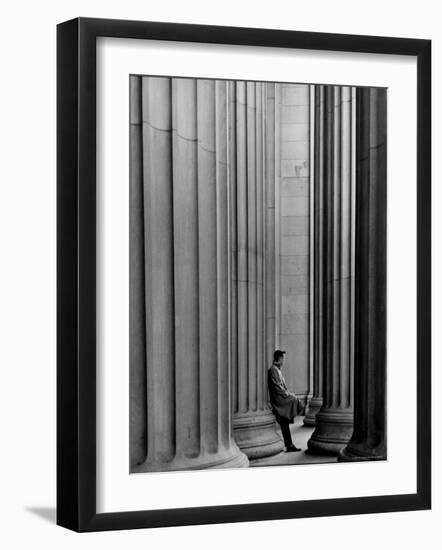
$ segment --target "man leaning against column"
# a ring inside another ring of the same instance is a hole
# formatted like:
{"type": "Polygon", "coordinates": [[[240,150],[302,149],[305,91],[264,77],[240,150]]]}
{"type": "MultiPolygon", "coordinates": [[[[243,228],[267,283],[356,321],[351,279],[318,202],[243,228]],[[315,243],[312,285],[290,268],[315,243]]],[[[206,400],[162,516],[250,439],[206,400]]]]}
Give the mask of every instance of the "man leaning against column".
{"type": "Polygon", "coordinates": [[[290,431],[290,426],[294,421],[295,416],[301,411],[302,405],[294,393],[289,391],[281,371],[284,361],[284,356],[286,352],[281,350],[274,351],[274,360],[272,365],[268,370],[268,383],[270,402],[277,421],[279,423],[287,452],[295,452],[302,451],[293,444],[290,431]]]}

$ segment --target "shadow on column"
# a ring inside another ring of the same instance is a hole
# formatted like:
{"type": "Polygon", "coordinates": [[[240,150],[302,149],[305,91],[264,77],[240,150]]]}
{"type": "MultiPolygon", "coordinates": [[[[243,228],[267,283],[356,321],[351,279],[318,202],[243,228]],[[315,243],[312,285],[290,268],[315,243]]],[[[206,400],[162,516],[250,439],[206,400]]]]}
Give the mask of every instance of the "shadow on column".
{"type": "Polygon", "coordinates": [[[357,113],[358,117],[357,148],[358,161],[357,191],[356,312],[355,380],[355,406],[354,431],[348,446],[340,453],[339,460],[344,461],[377,460],[386,459],[386,119],[386,89],[365,88],[357,90],[357,113]]]}

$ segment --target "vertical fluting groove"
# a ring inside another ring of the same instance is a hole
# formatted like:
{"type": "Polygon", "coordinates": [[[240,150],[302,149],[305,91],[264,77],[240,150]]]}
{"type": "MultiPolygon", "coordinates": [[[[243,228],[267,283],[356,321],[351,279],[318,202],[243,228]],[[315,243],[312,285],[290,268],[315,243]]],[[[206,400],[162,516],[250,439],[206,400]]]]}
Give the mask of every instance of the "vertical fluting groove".
{"type": "Polygon", "coordinates": [[[216,450],[220,449],[220,441],[221,403],[222,393],[223,395],[221,376],[221,362],[226,356],[222,357],[223,351],[223,323],[221,307],[222,307],[222,299],[223,287],[221,259],[222,253],[222,220],[220,216],[221,189],[223,176],[220,156],[222,147],[221,140],[221,127],[223,123],[221,110],[222,110],[219,86],[219,81],[216,80],[214,89],[215,101],[215,203],[215,214],[214,218],[216,235],[215,239],[216,243],[215,253],[216,257],[216,275],[217,279],[216,294],[216,308],[215,312],[217,325],[216,338],[216,366],[217,388],[217,400],[216,407],[217,411],[216,426],[216,450]]]}
{"type": "Polygon", "coordinates": [[[326,116],[324,112],[324,86],[320,85],[315,86],[315,106],[316,110],[315,123],[315,158],[314,201],[315,205],[314,210],[314,252],[315,256],[314,275],[314,317],[315,321],[314,332],[314,359],[315,377],[317,384],[315,395],[317,397],[322,394],[322,377],[324,330],[324,236],[324,185],[325,181],[324,172],[324,117],[326,116]]]}
{"type": "Polygon", "coordinates": [[[176,369],[176,404],[177,450],[187,458],[198,456],[200,449],[199,406],[199,378],[198,361],[199,357],[198,308],[198,200],[197,177],[197,96],[195,79],[172,79],[173,173],[173,208],[174,228],[174,251],[175,331],[175,342],[177,362],[176,369]]]}
{"type": "Polygon", "coordinates": [[[218,448],[227,447],[229,442],[229,433],[224,431],[224,427],[228,425],[230,414],[230,390],[228,342],[229,338],[228,333],[229,328],[228,317],[229,313],[228,302],[229,259],[228,240],[228,186],[227,182],[228,176],[228,136],[227,85],[226,81],[216,81],[216,118],[217,122],[216,151],[217,172],[216,177],[217,182],[216,195],[218,244],[217,248],[218,256],[217,262],[218,280],[218,301],[217,306],[218,328],[218,378],[219,390],[218,413],[218,448]]]}
{"type": "Polygon", "coordinates": [[[318,295],[317,298],[317,323],[316,327],[317,333],[317,363],[316,367],[318,375],[319,385],[319,392],[322,397],[323,390],[323,373],[324,351],[324,243],[325,239],[324,208],[324,186],[325,178],[324,163],[325,111],[325,90],[324,86],[319,86],[316,91],[319,95],[318,116],[318,123],[317,127],[318,135],[317,145],[318,149],[317,163],[318,163],[316,188],[318,195],[318,207],[316,211],[317,221],[316,227],[318,236],[317,243],[317,275],[318,279],[316,287],[318,295]]]}
{"type": "Polygon", "coordinates": [[[236,270],[234,239],[233,227],[236,221],[236,209],[234,208],[232,195],[234,194],[233,181],[234,181],[235,157],[233,149],[234,145],[234,131],[235,125],[232,119],[234,104],[233,85],[233,81],[226,81],[226,119],[227,123],[226,130],[227,147],[226,151],[227,159],[226,189],[227,203],[227,249],[228,261],[227,272],[228,276],[227,283],[228,317],[228,382],[229,398],[227,412],[227,425],[224,429],[223,434],[227,433],[227,437],[223,444],[230,446],[230,440],[233,434],[232,416],[236,406],[237,384],[235,369],[236,347],[236,323],[234,326],[234,319],[236,319],[236,278],[235,274],[236,270]]]}
{"type": "MultiPolygon", "coordinates": [[[[266,83],[266,114],[265,119],[266,129],[265,133],[266,141],[266,148],[265,152],[266,160],[265,168],[266,234],[266,295],[267,349],[265,357],[267,366],[271,364],[272,356],[275,346],[275,309],[276,305],[275,282],[275,209],[275,196],[276,192],[275,185],[275,84],[266,83]]],[[[267,387],[265,384],[265,398],[267,402],[267,387]]]]}
{"type": "Polygon", "coordinates": [[[311,85],[309,87],[309,237],[309,256],[308,279],[309,292],[308,293],[308,324],[309,328],[308,347],[308,365],[309,372],[308,397],[310,398],[316,394],[315,390],[316,380],[314,354],[314,334],[315,312],[314,287],[315,283],[315,251],[314,202],[314,190],[316,173],[315,152],[315,86],[311,85]]]}
{"type": "Polygon", "coordinates": [[[275,102],[274,106],[275,114],[275,146],[274,150],[275,166],[275,297],[275,348],[280,346],[279,337],[281,326],[281,259],[281,168],[281,161],[280,163],[281,154],[281,84],[275,84],[275,102]]]}
{"type": "Polygon", "coordinates": [[[266,286],[265,261],[265,223],[266,217],[264,185],[265,179],[265,127],[264,123],[265,109],[264,97],[265,83],[260,83],[259,103],[260,113],[260,133],[259,137],[260,149],[259,155],[260,159],[259,174],[260,174],[259,191],[259,207],[260,221],[259,225],[260,241],[260,253],[259,257],[260,265],[260,282],[259,297],[260,301],[259,320],[260,324],[259,337],[259,362],[258,366],[260,375],[258,390],[258,409],[262,409],[264,405],[264,392],[267,378],[266,374],[265,355],[266,348],[265,344],[266,322],[266,314],[265,291],[266,286]]]}
{"type": "Polygon", "coordinates": [[[248,379],[248,410],[256,411],[257,367],[257,307],[256,298],[257,276],[257,254],[256,207],[256,107],[255,88],[256,84],[253,82],[247,82],[247,110],[247,188],[248,210],[248,244],[247,248],[248,262],[248,379]]]}
{"type": "Polygon", "coordinates": [[[310,129],[310,164],[312,168],[310,175],[310,268],[309,273],[310,299],[311,305],[309,310],[310,316],[310,357],[313,382],[313,389],[308,409],[304,419],[304,424],[308,426],[315,426],[317,415],[322,405],[322,390],[323,324],[323,266],[324,262],[323,253],[323,226],[324,222],[323,201],[323,191],[324,179],[323,175],[324,145],[324,85],[312,85],[310,97],[311,104],[310,129]]]}
{"type": "Polygon", "coordinates": [[[358,226],[360,241],[358,241],[358,247],[360,262],[357,267],[361,268],[359,273],[357,273],[358,281],[365,280],[365,289],[359,284],[360,302],[358,299],[360,325],[362,329],[360,335],[360,346],[358,350],[358,361],[360,365],[361,385],[365,390],[360,391],[359,400],[360,406],[360,420],[358,424],[362,430],[361,439],[367,441],[369,436],[370,403],[370,384],[369,367],[373,358],[371,349],[370,326],[372,322],[372,313],[370,309],[370,303],[373,298],[371,276],[363,278],[362,272],[369,273],[371,265],[371,254],[370,249],[374,244],[370,230],[371,216],[371,163],[370,154],[372,106],[370,90],[358,91],[360,95],[360,101],[361,105],[357,113],[362,119],[360,123],[360,140],[358,144],[360,148],[360,163],[361,177],[357,184],[359,197],[358,212],[361,222],[358,226]],[[365,317],[362,312],[366,312],[365,317]]]}
{"type": "Polygon", "coordinates": [[[262,377],[260,399],[259,407],[262,409],[266,406],[267,402],[266,396],[267,392],[267,357],[268,353],[267,342],[268,325],[267,306],[267,268],[266,264],[267,234],[267,205],[266,182],[266,164],[267,160],[266,151],[266,128],[265,123],[267,115],[266,90],[266,83],[261,83],[261,108],[262,114],[261,118],[262,128],[262,179],[261,183],[262,203],[262,233],[263,237],[262,250],[262,297],[263,311],[262,315],[263,319],[262,337],[262,377]]]}
{"type": "Polygon", "coordinates": [[[313,228],[312,235],[314,240],[313,249],[314,258],[313,265],[313,280],[314,286],[313,291],[314,325],[312,333],[313,337],[313,357],[314,369],[315,397],[317,393],[318,374],[320,370],[319,365],[322,322],[320,318],[322,288],[321,290],[320,279],[321,261],[322,257],[320,251],[321,243],[320,220],[322,216],[320,209],[320,202],[321,192],[320,185],[322,180],[320,176],[321,169],[320,169],[322,142],[320,129],[322,125],[321,97],[322,89],[321,85],[314,85],[315,100],[314,141],[315,142],[314,155],[315,175],[313,183],[313,228]]]}
{"type": "Polygon", "coordinates": [[[256,230],[257,240],[256,261],[257,266],[256,273],[256,313],[257,317],[256,344],[257,351],[256,368],[256,409],[261,408],[263,399],[263,352],[263,331],[264,314],[263,303],[263,236],[263,204],[262,187],[263,175],[262,171],[263,167],[262,158],[263,158],[262,137],[262,83],[257,82],[255,87],[256,93],[255,99],[256,111],[256,138],[255,142],[256,156],[256,230]]]}
{"type": "Polygon", "coordinates": [[[351,235],[351,89],[343,86],[341,96],[341,196],[341,233],[340,237],[341,245],[340,261],[341,265],[341,293],[340,300],[341,322],[340,345],[341,351],[340,368],[341,372],[340,389],[340,406],[344,408],[349,407],[351,403],[349,378],[351,369],[347,368],[351,363],[350,351],[351,317],[350,309],[351,305],[351,286],[350,269],[352,240],[351,235]]]}
{"type": "Polygon", "coordinates": [[[262,348],[263,366],[263,382],[261,390],[261,396],[262,402],[260,406],[265,404],[264,396],[265,392],[266,367],[267,363],[266,359],[267,355],[267,304],[266,300],[267,292],[267,271],[266,260],[267,234],[266,230],[267,226],[267,207],[266,184],[266,118],[267,114],[266,93],[266,83],[261,83],[261,116],[262,132],[261,136],[262,158],[262,178],[261,182],[262,204],[262,232],[263,238],[262,249],[263,253],[262,266],[262,283],[263,323],[263,332],[262,336],[263,342],[262,348]]]}
{"type": "Polygon", "coordinates": [[[262,128],[261,137],[261,198],[261,210],[262,222],[261,226],[262,238],[262,256],[261,260],[262,270],[262,286],[261,290],[262,312],[261,353],[261,368],[262,374],[259,406],[262,410],[266,403],[265,399],[267,384],[267,363],[266,359],[267,353],[267,305],[266,301],[267,289],[267,281],[266,260],[265,262],[267,236],[266,231],[267,224],[266,189],[265,183],[266,173],[266,142],[265,131],[266,103],[266,86],[263,82],[261,85],[261,124],[262,128]]]}
{"type": "Polygon", "coordinates": [[[249,329],[248,324],[248,259],[247,255],[248,225],[247,164],[247,123],[246,82],[237,82],[237,200],[237,243],[238,319],[237,323],[238,333],[238,350],[239,412],[246,412],[248,408],[248,333],[249,329]]]}
{"type": "MultiPolygon", "coordinates": [[[[382,235],[386,235],[385,231],[379,231],[379,210],[377,206],[379,199],[379,188],[377,179],[379,178],[378,146],[382,144],[379,141],[379,132],[381,124],[380,117],[380,104],[379,100],[380,94],[374,89],[370,98],[370,110],[373,113],[370,120],[370,133],[371,137],[370,150],[370,189],[373,196],[371,201],[375,206],[371,209],[370,216],[370,227],[376,228],[372,233],[372,240],[379,240],[376,244],[372,242],[370,250],[371,253],[370,262],[374,269],[375,274],[379,274],[386,262],[381,262],[377,259],[378,251],[382,246],[382,235]]],[[[378,381],[375,376],[370,376],[370,381],[369,386],[371,395],[369,401],[369,414],[372,420],[369,424],[369,436],[368,440],[371,447],[375,446],[376,431],[375,426],[377,420],[376,415],[378,381]]],[[[373,327],[376,327],[378,314],[374,307],[371,313],[370,345],[371,364],[375,364],[380,358],[378,355],[378,347],[376,342],[377,336],[373,327]]],[[[380,279],[376,276],[371,277],[372,299],[371,303],[380,304],[379,295],[379,283],[380,279]]]]}
{"type": "MultiPolygon", "coordinates": [[[[325,146],[326,164],[326,192],[323,203],[329,207],[324,209],[325,225],[325,272],[324,311],[326,320],[333,319],[333,242],[332,238],[333,234],[333,208],[334,200],[332,182],[333,184],[333,171],[334,163],[332,145],[334,137],[333,114],[333,103],[334,95],[332,86],[327,86],[325,90],[326,126],[326,142],[325,146]]],[[[325,363],[324,374],[324,379],[325,387],[332,390],[326,392],[326,400],[325,407],[333,407],[333,344],[334,328],[333,323],[326,322],[324,330],[325,344],[325,352],[324,359],[325,363]]]]}
{"type": "Polygon", "coordinates": [[[228,388],[228,401],[227,432],[228,436],[226,441],[225,434],[225,426],[222,430],[222,434],[221,438],[225,447],[230,446],[230,419],[233,413],[232,406],[232,379],[231,375],[232,371],[231,340],[231,306],[232,302],[231,298],[232,278],[231,249],[231,234],[230,230],[231,222],[231,213],[230,206],[231,202],[230,195],[230,186],[231,182],[230,169],[231,158],[230,143],[230,82],[226,81],[226,150],[226,206],[227,228],[226,232],[227,268],[227,326],[227,354],[226,361],[228,366],[227,370],[228,388]]]}
{"type": "MultiPolygon", "coordinates": [[[[369,267],[364,252],[368,247],[369,226],[368,222],[369,202],[369,157],[368,153],[369,145],[369,136],[366,130],[369,126],[370,114],[369,92],[357,89],[357,164],[356,198],[357,210],[356,215],[357,221],[356,232],[356,323],[358,324],[355,337],[355,363],[357,367],[355,379],[355,396],[358,389],[357,378],[361,385],[367,387],[368,377],[368,369],[364,368],[364,358],[368,352],[367,345],[368,341],[367,326],[367,318],[360,313],[369,310],[369,292],[364,290],[359,281],[359,276],[369,267]],[[368,206],[363,207],[364,203],[368,206]]],[[[367,403],[367,392],[359,391],[355,402],[355,426],[353,436],[357,441],[363,441],[366,437],[366,425],[367,417],[364,413],[368,410],[367,403]]]]}
{"type": "MultiPolygon", "coordinates": [[[[367,172],[366,178],[367,184],[367,196],[366,231],[366,250],[368,251],[366,261],[367,269],[370,269],[372,255],[371,251],[374,245],[373,236],[369,230],[371,224],[372,212],[371,203],[372,199],[371,178],[372,173],[370,153],[371,133],[371,121],[373,116],[371,94],[369,90],[367,101],[367,108],[369,115],[367,129],[368,129],[367,148],[366,154],[367,172]]],[[[373,359],[372,350],[372,344],[370,331],[370,327],[372,320],[372,313],[369,306],[373,299],[372,279],[370,278],[366,281],[367,303],[366,338],[366,348],[367,364],[370,365],[373,359]]],[[[365,436],[368,441],[369,434],[370,402],[371,393],[369,370],[365,369],[365,377],[364,384],[366,388],[366,413],[364,416],[364,426],[365,436]]]]}
{"type": "Polygon", "coordinates": [[[171,82],[169,78],[154,78],[142,77],[142,88],[144,183],[145,228],[146,316],[151,321],[146,328],[147,381],[148,433],[148,460],[155,462],[166,462],[173,459],[175,452],[175,353],[174,349],[173,242],[172,182],[171,96],[171,82]]]}
{"type": "Polygon", "coordinates": [[[215,81],[201,79],[197,81],[198,97],[197,115],[198,137],[198,183],[199,259],[199,292],[200,296],[199,319],[200,343],[200,406],[201,450],[203,454],[216,452],[217,447],[218,388],[216,363],[218,354],[217,347],[217,318],[216,314],[217,300],[217,242],[216,211],[216,123],[215,100],[215,81]]]}
{"type": "Polygon", "coordinates": [[[215,226],[215,235],[216,277],[216,308],[214,313],[216,317],[216,362],[215,366],[217,385],[216,420],[216,428],[215,432],[216,438],[216,449],[212,449],[212,453],[220,448],[221,395],[222,395],[221,382],[221,367],[220,363],[222,351],[222,324],[221,298],[223,283],[221,279],[222,275],[221,262],[221,221],[219,209],[221,197],[221,192],[222,178],[219,154],[221,146],[221,109],[218,85],[218,81],[215,80],[214,92],[215,98],[215,214],[214,218],[215,226]]]}
{"type": "MultiPolygon", "coordinates": [[[[368,203],[369,207],[368,214],[368,227],[375,227],[376,217],[376,209],[370,206],[375,205],[376,183],[376,168],[373,162],[373,155],[371,151],[376,134],[376,128],[375,95],[370,89],[369,98],[369,105],[370,115],[369,122],[368,171],[368,203]]],[[[368,368],[367,371],[366,383],[367,393],[367,403],[366,426],[367,440],[371,445],[370,436],[370,419],[374,419],[373,410],[373,406],[375,401],[373,392],[374,386],[374,378],[368,375],[368,368]]],[[[375,358],[375,347],[373,339],[373,332],[371,329],[375,320],[373,314],[373,307],[368,312],[367,349],[368,365],[374,364],[375,358]]],[[[370,274],[370,267],[375,266],[376,232],[370,231],[368,235],[368,266],[370,274]]],[[[375,285],[375,278],[370,276],[367,282],[368,298],[368,303],[372,304],[376,298],[375,285]]]]}
{"type": "MultiPolygon", "coordinates": [[[[150,181],[146,184],[145,180],[150,178],[150,173],[151,167],[149,161],[149,156],[145,157],[144,150],[148,149],[150,128],[144,123],[145,113],[144,104],[147,110],[147,99],[145,102],[145,97],[148,92],[147,80],[141,78],[142,109],[143,180],[144,216],[144,225],[145,231],[144,246],[145,268],[145,299],[146,321],[146,384],[147,420],[147,459],[154,464],[156,450],[154,446],[155,436],[156,431],[155,426],[155,419],[153,415],[153,407],[150,401],[152,391],[151,389],[155,381],[153,374],[153,363],[154,359],[153,352],[153,337],[152,335],[153,325],[148,326],[147,320],[151,319],[153,310],[152,299],[152,283],[153,277],[150,271],[152,264],[151,237],[151,232],[149,220],[149,209],[152,203],[151,194],[149,191],[150,181]]],[[[170,456],[165,459],[170,459],[170,456]]]]}
{"type": "Polygon", "coordinates": [[[194,367],[195,371],[196,386],[195,405],[195,416],[197,428],[198,440],[198,454],[201,454],[201,421],[200,417],[201,399],[201,382],[200,375],[201,353],[201,343],[200,330],[199,313],[201,308],[199,267],[200,265],[199,232],[200,209],[199,192],[199,186],[200,182],[199,175],[199,140],[198,117],[198,108],[199,94],[198,85],[196,81],[195,100],[196,126],[196,192],[197,198],[196,202],[197,246],[196,283],[198,291],[197,308],[197,314],[198,318],[197,325],[198,342],[197,353],[197,362],[194,367]]]}
{"type": "Polygon", "coordinates": [[[130,222],[130,389],[130,462],[131,466],[142,463],[146,459],[147,451],[146,348],[145,288],[144,264],[145,260],[144,249],[144,227],[143,210],[144,206],[143,175],[141,96],[141,78],[137,76],[130,76],[130,209],[131,213],[130,222]]]}
{"type": "Polygon", "coordinates": [[[332,282],[333,288],[333,320],[335,327],[333,333],[333,398],[332,407],[339,407],[340,396],[339,393],[341,373],[341,352],[340,347],[341,325],[341,312],[340,307],[341,285],[341,270],[340,259],[341,237],[341,194],[342,190],[340,178],[341,174],[340,166],[341,158],[340,152],[341,122],[341,87],[334,85],[334,111],[333,118],[334,122],[333,145],[333,243],[332,251],[333,271],[333,278],[332,282]]]}
{"type": "Polygon", "coordinates": [[[353,367],[350,371],[350,402],[354,403],[354,375],[355,353],[355,307],[356,297],[355,280],[356,234],[356,170],[357,162],[356,157],[357,153],[356,144],[356,88],[352,86],[351,91],[351,208],[351,263],[350,268],[351,284],[350,291],[351,295],[350,316],[350,325],[351,329],[350,336],[350,360],[353,367]]]}
{"type": "Polygon", "coordinates": [[[170,226],[171,236],[170,240],[171,270],[170,280],[171,290],[171,336],[173,341],[172,350],[172,365],[169,371],[171,375],[171,406],[170,416],[172,420],[172,426],[171,430],[173,442],[173,453],[176,457],[177,447],[176,415],[175,417],[176,405],[176,365],[175,326],[174,322],[175,316],[175,305],[174,282],[175,274],[174,251],[174,241],[173,243],[174,229],[173,198],[173,143],[172,120],[172,79],[169,77],[169,90],[170,116],[169,122],[170,126],[170,133],[169,133],[171,144],[169,151],[169,161],[172,173],[171,183],[171,187],[168,198],[171,210],[170,220],[171,228],[170,226]]]}
{"type": "Polygon", "coordinates": [[[233,412],[237,412],[239,408],[239,389],[238,366],[238,288],[239,284],[238,269],[237,223],[237,202],[236,155],[236,112],[237,108],[236,101],[236,85],[234,81],[229,81],[229,150],[230,154],[229,167],[230,217],[230,239],[231,253],[230,257],[231,261],[231,328],[230,332],[231,352],[232,402],[232,408],[233,412]]]}

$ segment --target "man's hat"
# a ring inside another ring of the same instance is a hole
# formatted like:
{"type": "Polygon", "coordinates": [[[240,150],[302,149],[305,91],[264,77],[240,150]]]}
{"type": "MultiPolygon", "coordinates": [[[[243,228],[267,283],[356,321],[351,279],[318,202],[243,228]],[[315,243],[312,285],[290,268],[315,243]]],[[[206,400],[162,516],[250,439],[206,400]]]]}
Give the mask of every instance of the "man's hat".
{"type": "Polygon", "coordinates": [[[275,350],[274,355],[274,359],[275,361],[279,359],[281,357],[286,353],[286,351],[280,350],[275,350]]]}

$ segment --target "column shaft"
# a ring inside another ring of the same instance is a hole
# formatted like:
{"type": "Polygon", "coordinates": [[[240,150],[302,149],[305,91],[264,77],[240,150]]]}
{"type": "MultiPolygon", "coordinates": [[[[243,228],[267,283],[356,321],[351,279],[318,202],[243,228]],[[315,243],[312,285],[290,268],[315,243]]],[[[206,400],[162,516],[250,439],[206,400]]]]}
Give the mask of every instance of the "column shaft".
{"type": "Polygon", "coordinates": [[[357,305],[355,319],[355,407],[354,432],[348,445],[341,453],[340,460],[386,459],[386,453],[386,119],[386,90],[377,88],[362,88],[357,90],[357,188],[356,201],[357,215],[356,238],[357,251],[356,256],[356,287],[357,305]]]}
{"type": "Polygon", "coordinates": [[[174,228],[180,228],[180,231],[174,231],[174,281],[175,303],[175,342],[176,356],[180,361],[180,368],[176,369],[176,409],[181,413],[176,415],[177,429],[177,452],[182,460],[199,456],[200,450],[199,349],[199,329],[198,324],[199,312],[198,245],[198,162],[197,139],[197,96],[196,81],[192,79],[173,79],[173,155],[174,175],[173,192],[174,228]]]}
{"type": "Polygon", "coordinates": [[[239,450],[232,437],[231,412],[231,388],[228,331],[229,284],[228,225],[227,83],[207,80],[156,78],[144,77],[143,84],[144,195],[146,308],[147,457],[144,461],[131,456],[132,471],[148,471],[248,466],[247,457],[239,450]]]}
{"type": "MultiPolygon", "coordinates": [[[[348,87],[327,86],[325,90],[324,103],[324,160],[319,163],[318,178],[319,193],[316,199],[319,203],[317,212],[319,236],[318,264],[324,265],[316,271],[318,296],[318,343],[317,358],[323,373],[323,404],[316,416],[316,429],[308,443],[311,452],[337,454],[348,441],[351,435],[353,426],[353,406],[352,383],[354,358],[351,352],[353,298],[351,265],[354,249],[352,235],[352,172],[354,164],[351,144],[352,140],[352,90],[348,87]]],[[[319,99],[319,116],[322,111],[319,99]]]]}
{"type": "Polygon", "coordinates": [[[144,176],[145,269],[146,293],[146,312],[147,372],[147,430],[148,446],[147,460],[154,464],[171,460],[175,453],[175,392],[174,311],[173,251],[172,174],[171,103],[171,80],[167,78],[156,78],[142,77],[143,146],[144,176]]]}
{"type": "MultiPolygon", "coordinates": [[[[237,359],[238,402],[234,410],[234,431],[235,439],[241,449],[250,459],[274,455],[284,448],[276,430],[275,420],[268,406],[267,377],[267,368],[264,343],[269,333],[266,324],[266,306],[272,286],[272,280],[264,282],[264,273],[274,273],[275,265],[264,266],[264,254],[266,238],[274,239],[274,229],[265,238],[264,231],[268,183],[265,164],[267,142],[263,137],[275,126],[266,127],[267,119],[264,115],[263,105],[268,101],[262,96],[269,88],[261,83],[237,82],[236,153],[237,166],[236,193],[237,216],[236,227],[237,268],[232,275],[237,277],[237,316],[236,353],[232,350],[237,359]]],[[[268,178],[274,184],[274,174],[268,178]]],[[[269,118],[273,120],[272,111],[269,118]]]]}

